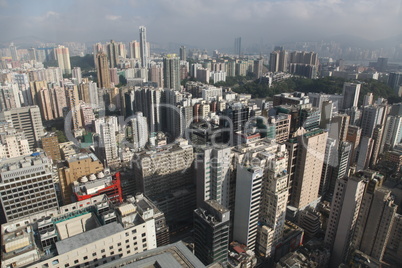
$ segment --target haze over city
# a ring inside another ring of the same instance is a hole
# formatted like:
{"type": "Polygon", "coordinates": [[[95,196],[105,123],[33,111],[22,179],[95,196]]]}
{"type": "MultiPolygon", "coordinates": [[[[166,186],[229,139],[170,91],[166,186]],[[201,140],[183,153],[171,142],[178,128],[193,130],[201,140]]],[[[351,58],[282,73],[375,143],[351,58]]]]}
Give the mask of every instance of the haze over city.
{"type": "Polygon", "coordinates": [[[278,43],[288,41],[311,41],[352,36],[372,41],[392,38],[401,34],[401,0],[377,1],[373,0],[365,1],[320,0],[276,1],[253,0],[189,1],[185,0],[127,1],[120,0],[52,1],[48,0],[42,1],[16,1],[0,0],[0,23],[8,27],[3,27],[0,42],[15,42],[15,40],[30,37],[49,42],[63,42],[68,41],[91,42],[113,39],[123,41],[128,41],[136,38],[138,26],[146,25],[149,33],[148,40],[155,43],[167,43],[171,42],[210,48],[232,47],[234,37],[242,36],[244,45],[255,43],[278,43]]]}

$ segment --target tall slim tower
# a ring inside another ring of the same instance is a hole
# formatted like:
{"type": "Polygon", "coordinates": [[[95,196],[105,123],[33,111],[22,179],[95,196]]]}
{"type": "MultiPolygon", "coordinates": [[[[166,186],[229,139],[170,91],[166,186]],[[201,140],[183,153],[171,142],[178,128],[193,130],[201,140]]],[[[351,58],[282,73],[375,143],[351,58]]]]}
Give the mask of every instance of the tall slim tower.
{"type": "Polygon", "coordinates": [[[109,70],[108,59],[106,54],[102,52],[97,54],[97,68],[98,84],[98,88],[110,88],[111,86],[110,75],[109,70]]]}
{"type": "Polygon", "coordinates": [[[235,38],[234,50],[234,54],[238,56],[240,59],[241,55],[241,37],[237,37],[239,38],[235,38]]]}
{"type": "Polygon", "coordinates": [[[77,86],[71,83],[66,83],[64,86],[66,95],[67,97],[67,103],[69,110],[69,112],[71,112],[73,127],[74,130],[77,130],[83,126],[82,118],[80,110],[80,105],[77,86]]]}
{"type": "Polygon", "coordinates": [[[181,46],[180,49],[180,60],[185,61],[186,59],[186,48],[185,46],[181,46]]]}
{"type": "Polygon", "coordinates": [[[180,89],[180,71],[179,73],[180,66],[180,62],[178,57],[176,57],[176,54],[168,54],[166,58],[164,58],[163,62],[164,64],[163,68],[164,76],[164,87],[173,89],[178,90],[180,89]]]}
{"type": "Polygon", "coordinates": [[[146,28],[145,26],[141,26],[139,27],[140,41],[140,48],[141,62],[141,66],[144,68],[148,68],[149,62],[148,56],[149,52],[148,53],[148,48],[146,40],[146,28]]]}
{"type": "Polygon", "coordinates": [[[56,47],[58,48],[54,48],[54,51],[55,57],[58,63],[59,68],[61,68],[63,72],[63,74],[71,74],[71,70],[70,59],[69,50],[67,47],[61,46],[56,47]]]}

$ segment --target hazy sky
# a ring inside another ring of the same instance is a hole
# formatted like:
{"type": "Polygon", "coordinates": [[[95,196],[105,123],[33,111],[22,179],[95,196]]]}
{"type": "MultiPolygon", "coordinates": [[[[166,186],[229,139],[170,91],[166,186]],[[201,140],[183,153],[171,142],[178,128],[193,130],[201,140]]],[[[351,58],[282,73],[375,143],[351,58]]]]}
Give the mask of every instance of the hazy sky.
{"type": "Polygon", "coordinates": [[[119,41],[126,41],[138,39],[138,27],[142,25],[146,26],[148,40],[152,42],[167,43],[171,42],[209,47],[232,47],[236,36],[241,36],[244,43],[270,43],[291,40],[305,41],[343,34],[354,35],[371,40],[375,40],[402,34],[402,0],[232,0],[69,0],[0,0],[0,42],[8,42],[20,37],[31,36],[55,42],[70,41],[78,41],[87,42],[112,39],[119,41]]]}

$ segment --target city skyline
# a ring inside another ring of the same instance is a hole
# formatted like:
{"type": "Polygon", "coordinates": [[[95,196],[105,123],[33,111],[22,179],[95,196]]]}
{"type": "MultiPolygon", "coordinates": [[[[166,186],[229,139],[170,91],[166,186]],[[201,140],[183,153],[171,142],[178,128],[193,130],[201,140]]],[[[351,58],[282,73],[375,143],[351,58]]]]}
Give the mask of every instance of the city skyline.
{"type": "Polygon", "coordinates": [[[245,44],[264,43],[277,43],[289,41],[305,41],[344,36],[353,36],[373,41],[401,36],[397,28],[401,11],[401,0],[392,0],[385,3],[373,1],[364,2],[358,1],[349,2],[338,0],[330,1],[308,0],[296,1],[254,1],[232,0],[221,1],[213,4],[209,1],[188,1],[176,0],[168,2],[162,1],[149,3],[144,1],[56,1],[16,1],[0,0],[0,22],[8,26],[3,32],[0,42],[12,42],[18,39],[30,37],[55,42],[71,41],[92,42],[110,39],[129,41],[137,38],[137,29],[142,24],[149,30],[148,41],[155,43],[171,43],[177,42],[209,48],[232,47],[234,38],[241,36],[245,44]],[[369,22],[360,18],[362,17],[370,18],[369,22]],[[96,6],[96,12],[88,12],[96,6]],[[206,22],[205,17],[212,18],[206,22]]]}

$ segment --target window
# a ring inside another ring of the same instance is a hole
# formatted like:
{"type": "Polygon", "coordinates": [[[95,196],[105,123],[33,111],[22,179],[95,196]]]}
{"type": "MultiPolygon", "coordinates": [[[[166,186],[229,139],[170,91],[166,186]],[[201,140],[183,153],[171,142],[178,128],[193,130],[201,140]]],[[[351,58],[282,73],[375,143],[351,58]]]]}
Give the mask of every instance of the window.
{"type": "Polygon", "coordinates": [[[87,260],[88,258],[88,256],[84,256],[83,259],[83,260],[87,260]]]}
{"type": "Polygon", "coordinates": [[[146,233],[142,233],[142,235],[140,236],[145,237],[146,235],[146,233]]]}
{"type": "Polygon", "coordinates": [[[133,231],[132,229],[132,234],[138,233],[137,232],[137,230],[135,228],[133,231]]]}
{"type": "Polygon", "coordinates": [[[102,248],[101,253],[105,253],[105,249],[103,249],[102,248]]]}
{"type": "Polygon", "coordinates": [[[113,248],[113,246],[110,246],[109,249],[112,250],[113,248]]]}
{"type": "MultiPolygon", "coordinates": [[[[117,246],[121,246],[121,243],[118,243],[117,246]]],[[[128,241],[127,239],[126,241],[128,241]]]]}
{"type": "Polygon", "coordinates": [[[96,256],[96,253],[93,253],[92,256],[96,256]]]}
{"type": "Polygon", "coordinates": [[[78,264],[78,260],[74,260],[74,264],[78,264]]]}

